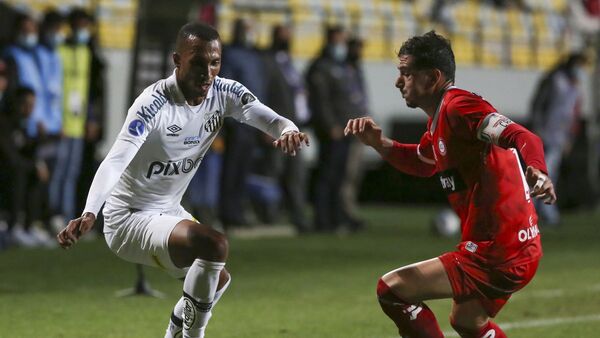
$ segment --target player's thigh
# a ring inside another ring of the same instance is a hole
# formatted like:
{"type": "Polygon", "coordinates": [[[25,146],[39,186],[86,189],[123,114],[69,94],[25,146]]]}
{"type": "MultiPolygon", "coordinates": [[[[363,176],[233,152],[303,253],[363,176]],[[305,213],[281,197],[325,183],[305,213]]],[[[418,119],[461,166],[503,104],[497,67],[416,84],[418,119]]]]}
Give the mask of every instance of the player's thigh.
{"type": "Polygon", "coordinates": [[[188,267],[198,258],[210,261],[224,262],[227,258],[228,252],[228,242],[226,236],[222,233],[207,225],[189,220],[182,220],[174,227],[169,236],[168,243],[170,257],[173,263],[179,267],[188,267]]]}
{"type": "Polygon", "coordinates": [[[438,258],[434,258],[428,260],[412,264],[389,272],[381,278],[390,288],[394,294],[404,301],[411,303],[431,299],[449,298],[453,296],[451,285],[442,263],[438,258]]]}
{"type": "Polygon", "coordinates": [[[490,318],[481,303],[478,299],[473,298],[473,299],[459,302],[461,303],[454,302],[451,310],[450,321],[453,326],[473,330],[479,329],[485,325],[490,318]]]}
{"type": "Polygon", "coordinates": [[[178,223],[184,220],[183,216],[175,215],[160,214],[148,212],[136,212],[126,214],[116,218],[119,222],[112,223],[114,217],[110,216],[106,219],[109,231],[105,231],[105,236],[107,243],[112,251],[121,258],[127,261],[157,267],[165,270],[175,277],[185,276],[185,272],[181,267],[174,264],[170,257],[168,247],[168,239],[171,233],[178,223]]]}

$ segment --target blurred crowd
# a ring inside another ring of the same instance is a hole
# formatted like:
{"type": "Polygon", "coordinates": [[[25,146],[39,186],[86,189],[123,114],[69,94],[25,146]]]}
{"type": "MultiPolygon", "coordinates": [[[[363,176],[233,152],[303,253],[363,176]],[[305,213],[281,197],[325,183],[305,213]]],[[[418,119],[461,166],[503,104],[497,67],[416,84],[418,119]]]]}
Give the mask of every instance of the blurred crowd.
{"type": "Polygon", "coordinates": [[[365,223],[355,215],[357,194],[362,177],[361,161],[363,146],[353,139],[344,137],[343,130],[348,119],[368,115],[367,92],[361,65],[362,40],[349,35],[342,26],[328,26],[324,33],[324,45],[320,53],[310,62],[304,75],[296,67],[290,51],[292,39],[290,26],[277,25],[272,28],[270,47],[263,49],[257,48],[252,22],[239,18],[233,24],[231,41],[224,45],[220,76],[240,81],[264,103],[295,123],[302,129],[309,127],[315,132],[316,139],[311,143],[319,148],[315,176],[308,169],[305,153],[301,152],[292,157],[282,154],[272,147],[272,140],[267,136],[246,125],[227,119],[220,136],[204,159],[188,190],[186,202],[189,210],[203,222],[210,224],[221,224],[225,230],[257,223],[266,224],[281,222],[286,213],[297,233],[317,232],[360,231],[365,223]],[[309,199],[314,201],[312,213],[308,204],[309,199]]]}
{"type": "Polygon", "coordinates": [[[14,12],[9,38],[0,47],[0,221],[0,247],[12,244],[27,247],[41,246],[55,247],[54,233],[64,225],[66,220],[76,217],[81,209],[83,191],[87,190],[95,170],[93,165],[97,145],[102,135],[104,87],[103,74],[104,66],[93,37],[94,18],[83,9],[75,8],[66,13],[48,9],[39,21],[24,12],[14,12]]]}

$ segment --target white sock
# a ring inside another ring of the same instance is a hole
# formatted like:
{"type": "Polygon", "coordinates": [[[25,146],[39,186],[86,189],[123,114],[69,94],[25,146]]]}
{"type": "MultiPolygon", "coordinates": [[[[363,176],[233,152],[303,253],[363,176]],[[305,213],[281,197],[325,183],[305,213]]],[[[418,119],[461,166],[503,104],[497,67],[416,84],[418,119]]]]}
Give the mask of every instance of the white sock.
{"type": "Polygon", "coordinates": [[[184,299],[185,298],[181,297],[176,304],[171,315],[170,321],[166,331],[165,338],[177,338],[181,337],[182,331],[183,319],[183,315],[184,299]]]}
{"type": "MultiPolygon", "coordinates": [[[[171,315],[171,318],[169,322],[169,326],[167,328],[165,338],[177,338],[182,336],[176,336],[181,333],[182,331],[183,317],[184,299],[182,296],[177,302],[171,315]]],[[[229,286],[231,282],[231,275],[228,280],[222,287],[222,288],[216,291],[213,301],[213,308],[219,300],[229,286]]],[[[212,315],[212,310],[209,317],[209,319],[212,315]]]]}
{"type": "Polygon", "coordinates": [[[205,328],[211,315],[211,309],[214,301],[220,273],[225,266],[225,262],[213,262],[200,259],[196,259],[192,264],[184,280],[183,291],[184,304],[183,309],[183,338],[203,338],[205,328]]]}

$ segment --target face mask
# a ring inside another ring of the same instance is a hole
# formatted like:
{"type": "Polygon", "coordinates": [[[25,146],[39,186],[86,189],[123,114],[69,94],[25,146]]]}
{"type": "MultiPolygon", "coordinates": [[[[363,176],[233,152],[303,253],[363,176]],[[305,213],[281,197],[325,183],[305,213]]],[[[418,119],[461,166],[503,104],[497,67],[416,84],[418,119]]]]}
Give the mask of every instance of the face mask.
{"type": "Polygon", "coordinates": [[[26,48],[32,48],[36,46],[38,42],[38,38],[37,34],[33,33],[28,33],[30,34],[21,34],[18,38],[18,43],[22,46],[26,48]]]}
{"type": "Polygon", "coordinates": [[[337,43],[339,44],[335,44],[332,48],[332,56],[336,61],[341,62],[345,61],[347,56],[347,47],[346,45],[342,43],[337,43]]]}
{"type": "Polygon", "coordinates": [[[84,29],[79,29],[81,30],[77,30],[75,35],[75,39],[78,44],[86,44],[89,42],[91,35],[89,31],[90,30],[84,29]]]}
{"type": "Polygon", "coordinates": [[[576,79],[579,81],[583,81],[586,76],[586,71],[584,67],[576,67],[575,70],[574,74],[576,79]]]}
{"type": "Polygon", "coordinates": [[[48,44],[54,47],[55,47],[62,44],[65,40],[65,35],[61,32],[57,32],[59,33],[52,34],[47,37],[48,44]]]}
{"type": "Polygon", "coordinates": [[[244,40],[246,46],[249,47],[253,47],[255,46],[257,41],[257,37],[255,33],[252,31],[251,31],[246,34],[245,42],[244,40]]]}

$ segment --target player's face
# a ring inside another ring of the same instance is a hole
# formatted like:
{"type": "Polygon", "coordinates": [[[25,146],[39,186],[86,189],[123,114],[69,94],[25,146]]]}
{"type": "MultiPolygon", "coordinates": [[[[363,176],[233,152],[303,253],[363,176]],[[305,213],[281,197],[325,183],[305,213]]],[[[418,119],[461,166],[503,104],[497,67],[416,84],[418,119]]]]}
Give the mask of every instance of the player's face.
{"type": "Polygon", "coordinates": [[[187,101],[191,104],[199,104],[206,96],[215,78],[219,73],[221,65],[221,44],[219,40],[205,41],[195,37],[191,37],[187,39],[184,48],[178,53],[174,53],[174,60],[176,67],[177,80],[187,101]]]}
{"type": "Polygon", "coordinates": [[[419,70],[413,67],[414,59],[412,55],[401,55],[399,58],[399,62],[398,66],[399,74],[397,79],[395,85],[400,91],[408,107],[413,108],[422,107],[430,93],[430,86],[431,82],[426,70],[419,70]]]}

